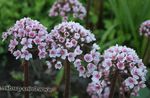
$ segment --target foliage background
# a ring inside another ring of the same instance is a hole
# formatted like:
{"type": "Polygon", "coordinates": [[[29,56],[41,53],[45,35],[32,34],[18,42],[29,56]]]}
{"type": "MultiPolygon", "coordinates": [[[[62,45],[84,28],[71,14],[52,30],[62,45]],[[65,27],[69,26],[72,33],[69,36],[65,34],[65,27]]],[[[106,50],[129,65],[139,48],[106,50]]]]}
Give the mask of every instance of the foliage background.
{"type": "MultiPolygon", "coordinates": [[[[71,18],[69,20],[80,22],[84,26],[89,29],[95,34],[97,38],[97,42],[100,46],[102,52],[109,47],[116,44],[123,45],[133,48],[137,51],[138,55],[142,58],[146,66],[149,68],[150,64],[149,60],[150,56],[150,44],[147,37],[139,36],[139,27],[142,22],[146,20],[150,19],[150,11],[149,13],[150,5],[150,0],[80,0],[85,7],[90,7],[89,14],[83,21],[71,18]],[[147,50],[146,51],[146,47],[149,47],[147,50]],[[90,3],[88,6],[88,1],[90,3]]],[[[24,17],[30,17],[39,21],[48,28],[49,32],[55,25],[61,22],[60,16],[53,18],[48,16],[48,12],[55,0],[0,0],[0,35],[15,23],[15,21],[20,19],[24,17]]],[[[30,82],[31,86],[39,86],[52,87],[56,87],[60,85],[60,89],[59,90],[49,94],[41,93],[31,93],[31,98],[62,98],[63,88],[63,70],[59,71],[52,69],[49,71],[42,61],[35,60],[30,62],[30,82]]],[[[0,37],[0,85],[14,85],[18,86],[18,85],[22,86],[23,76],[22,69],[20,61],[16,61],[14,57],[7,51],[7,46],[8,42],[2,42],[2,40],[0,37]]],[[[72,67],[72,98],[88,98],[86,91],[86,87],[89,80],[87,79],[77,78],[78,75],[72,67]],[[77,88],[80,87],[80,91],[79,88],[77,88]]],[[[148,98],[150,95],[150,69],[147,78],[147,88],[140,90],[140,97],[132,97],[135,98],[148,98]]],[[[5,92],[0,92],[0,98],[21,98],[23,93],[5,92]]]]}

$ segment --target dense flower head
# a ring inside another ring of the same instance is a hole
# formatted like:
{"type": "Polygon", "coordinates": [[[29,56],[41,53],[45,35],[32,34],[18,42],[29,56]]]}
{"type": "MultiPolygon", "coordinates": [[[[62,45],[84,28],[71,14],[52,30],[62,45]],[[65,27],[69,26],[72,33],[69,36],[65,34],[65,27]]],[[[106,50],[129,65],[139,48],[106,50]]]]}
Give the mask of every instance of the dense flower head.
{"type": "Polygon", "coordinates": [[[108,95],[108,90],[105,94],[104,91],[107,87],[110,93],[110,89],[111,84],[114,80],[115,77],[117,80],[117,84],[118,84],[120,88],[120,94],[124,94],[128,92],[131,92],[131,95],[138,95],[138,92],[140,89],[145,87],[145,83],[146,79],[145,79],[147,71],[141,59],[139,59],[139,58],[134,50],[125,46],[121,46],[115,45],[117,46],[113,46],[106,50],[105,51],[103,55],[103,59],[102,64],[99,64],[99,66],[98,70],[93,73],[92,77],[92,81],[89,85],[87,89],[88,93],[92,96],[100,96],[96,98],[98,98],[103,95],[108,95]],[[99,89],[97,90],[97,87],[99,89]]]}
{"type": "Polygon", "coordinates": [[[55,2],[50,10],[49,15],[50,16],[62,16],[64,19],[67,18],[67,17],[69,13],[73,14],[74,17],[77,18],[83,19],[84,18],[86,14],[86,10],[78,0],[59,0],[55,2]]]}
{"type": "Polygon", "coordinates": [[[146,20],[148,21],[145,21],[141,24],[140,29],[140,34],[143,35],[150,37],[150,20],[146,20]]]}
{"type": "Polygon", "coordinates": [[[80,76],[87,77],[85,76],[90,76],[93,71],[97,68],[98,63],[100,59],[100,53],[98,52],[99,48],[99,46],[95,43],[93,42],[96,40],[94,34],[93,34],[88,30],[87,30],[82,26],[78,23],[72,22],[62,22],[62,23],[54,27],[54,29],[52,29],[50,35],[52,40],[48,43],[52,43],[51,44],[48,51],[49,51],[49,55],[51,59],[52,58],[51,62],[54,63],[56,69],[60,69],[64,60],[67,60],[74,65],[74,66],[79,72],[80,76]],[[59,63],[59,65],[55,65],[59,63]],[[88,66],[83,66],[86,65],[88,66]],[[62,63],[60,63],[61,61],[62,63]]]}
{"type": "Polygon", "coordinates": [[[6,40],[9,36],[10,38],[9,49],[8,49],[16,58],[17,59],[22,58],[26,60],[28,60],[32,58],[32,50],[33,52],[38,51],[38,55],[40,59],[45,57],[47,53],[46,52],[46,38],[47,38],[46,36],[48,35],[47,28],[45,27],[36,20],[32,20],[31,18],[24,18],[17,21],[16,21],[15,25],[8,29],[6,33],[5,31],[2,36],[3,40],[6,40]]]}

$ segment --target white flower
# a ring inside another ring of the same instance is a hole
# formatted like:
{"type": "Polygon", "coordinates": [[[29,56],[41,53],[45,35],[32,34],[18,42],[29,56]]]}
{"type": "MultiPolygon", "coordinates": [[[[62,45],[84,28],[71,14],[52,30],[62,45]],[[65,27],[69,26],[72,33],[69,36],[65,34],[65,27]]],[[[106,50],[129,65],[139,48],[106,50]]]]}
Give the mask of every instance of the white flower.
{"type": "Polygon", "coordinates": [[[46,65],[48,66],[49,70],[52,66],[51,62],[47,61],[46,60],[46,65]]]}
{"type": "Polygon", "coordinates": [[[20,58],[21,54],[21,53],[18,49],[16,52],[15,50],[13,54],[16,58],[16,59],[20,58]]]}
{"type": "Polygon", "coordinates": [[[28,50],[23,50],[21,56],[21,58],[23,58],[28,61],[31,57],[32,59],[32,54],[27,51],[28,50]]]}
{"type": "Polygon", "coordinates": [[[93,45],[93,49],[98,50],[101,48],[95,43],[93,45]]]}
{"type": "Polygon", "coordinates": [[[57,50],[55,48],[51,48],[53,49],[49,50],[49,55],[50,57],[54,57],[54,59],[57,55],[57,50]]]}
{"type": "Polygon", "coordinates": [[[62,67],[62,63],[59,61],[58,60],[56,64],[55,65],[56,70],[57,69],[61,69],[62,67]]]}
{"type": "Polygon", "coordinates": [[[75,49],[74,53],[77,55],[83,54],[81,53],[83,52],[80,48],[80,46],[77,46],[75,49]]]}
{"type": "Polygon", "coordinates": [[[138,84],[137,80],[135,78],[129,77],[124,81],[126,86],[128,86],[131,90],[134,86],[134,85],[138,84]]]}
{"type": "Polygon", "coordinates": [[[74,62],[74,66],[77,67],[81,66],[81,60],[80,59],[76,59],[74,62]]]}
{"type": "Polygon", "coordinates": [[[84,60],[87,62],[92,62],[93,60],[93,58],[91,54],[87,54],[84,56],[84,60]]]}
{"type": "Polygon", "coordinates": [[[118,62],[117,65],[118,69],[123,70],[125,67],[124,62],[118,62]]]}
{"type": "Polygon", "coordinates": [[[21,41],[22,46],[23,44],[23,49],[32,48],[32,39],[23,38],[21,41]]]}
{"type": "Polygon", "coordinates": [[[98,81],[99,83],[99,80],[102,76],[101,72],[95,71],[94,71],[92,75],[92,81],[97,83],[98,81]]]}
{"type": "Polygon", "coordinates": [[[76,55],[73,53],[68,53],[68,60],[71,62],[75,60],[76,55]]]}

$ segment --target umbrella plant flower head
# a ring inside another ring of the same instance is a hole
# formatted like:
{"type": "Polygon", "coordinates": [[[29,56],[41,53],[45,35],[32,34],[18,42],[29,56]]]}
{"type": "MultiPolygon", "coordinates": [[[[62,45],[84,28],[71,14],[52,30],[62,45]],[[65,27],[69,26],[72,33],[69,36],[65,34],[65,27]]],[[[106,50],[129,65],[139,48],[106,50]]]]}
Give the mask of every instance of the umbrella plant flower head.
{"type": "Polygon", "coordinates": [[[21,58],[27,60],[31,59],[33,54],[32,53],[36,51],[38,51],[38,55],[40,59],[45,57],[47,53],[46,52],[46,40],[48,32],[47,33],[47,28],[45,27],[36,20],[32,20],[31,18],[23,18],[16,22],[15,25],[8,29],[6,33],[5,31],[2,36],[3,40],[9,39],[8,38],[8,37],[10,38],[9,49],[8,49],[16,58],[17,59],[21,58]]]}
{"type": "Polygon", "coordinates": [[[131,95],[138,95],[138,90],[139,92],[140,88],[144,88],[146,86],[145,83],[146,79],[145,79],[147,71],[146,66],[145,67],[141,59],[139,59],[139,58],[134,50],[125,46],[120,46],[116,45],[116,46],[111,47],[105,51],[103,55],[103,59],[102,64],[99,65],[98,71],[93,72],[92,78],[92,83],[89,84],[87,90],[88,93],[92,96],[98,96],[93,98],[99,98],[99,96],[108,96],[105,98],[108,98],[109,93],[112,93],[111,89],[114,88],[119,87],[119,91],[122,96],[127,94],[131,93],[131,95]],[[116,83],[117,85],[117,86],[115,85],[116,83]],[[107,92],[104,91],[107,90],[107,92]]]}
{"type": "Polygon", "coordinates": [[[146,35],[144,36],[150,37],[150,20],[146,20],[148,21],[143,22],[140,27],[140,34],[142,35],[146,35]]]}
{"type": "Polygon", "coordinates": [[[62,22],[62,23],[54,27],[55,28],[51,30],[50,36],[52,40],[53,41],[50,41],[51,44],[48,51],[49,51],[49,56],[51,59],[51,65],[50,62],[47,62],[48,66],[50,66],[53,64],[54,64],[56,69],[60,69],[62,67],[64,60],[67,60],[71,63],[69,64],[73,64],[75,68],[79,71],[80,75],[80,76],[87,77],[85,76],[90,76],[93,71],[97,68],[98,63],[100,60],[100,53],[98,52],[99,48],[99,46],[95,43],[96,39],[94,35],[88,30],[87,30],[82,26],[78,23],[72,22],[62,22]],[[85,66],[86,65],[88,66],[85,66]]]}
{"type": "Polygon", "coordinates": [[[67,18],[70,13],[72,13],[75,18],[83,19],[84,18],[86,14],[86,10],[81,3],[77,0],[57,0],[53,5],[51,9],[50,8],[49,16],[62,16],[64,19],[67,18]]]}

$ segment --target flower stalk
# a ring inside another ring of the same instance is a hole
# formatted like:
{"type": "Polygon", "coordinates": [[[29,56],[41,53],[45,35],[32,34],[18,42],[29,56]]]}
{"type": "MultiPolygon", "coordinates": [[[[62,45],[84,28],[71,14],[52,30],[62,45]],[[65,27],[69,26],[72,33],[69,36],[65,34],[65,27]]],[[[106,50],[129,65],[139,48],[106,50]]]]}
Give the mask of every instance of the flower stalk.
{"type": "Polygon", "coordinates": [[[86,11],[87,9],[86,18],[86,27],[89,27],[89,16],[91,3],[91,0],[87,0],[87,4],[86,11]]]}
{"type": "Polygon", "coordinates": [[[118,70],[115,71],[112,81],[111,82],[110,92],[109,97],[109,98],[113,98],[114,96],[115,89],[116,85],[116,83],[118,76],[118,70]]]}
{"type": "Polygon", "coordinates": [[[65,87],[64,98],[70,98],[70,65],[68,60],[65,60],[64,68],[65,78],[65,87]]]}
{"type": "MultiPolygon", "coordinates": [[[[28,87],[29,83],[29,69],[28,64],[29,66],[28,61],[24,60],[26,61],[23,61],[24,73],[24,87],[28,87]]],[[[26,91],[24,93],[24,98],[29,98],[29,93],[30,92],[26,91]]]]}

